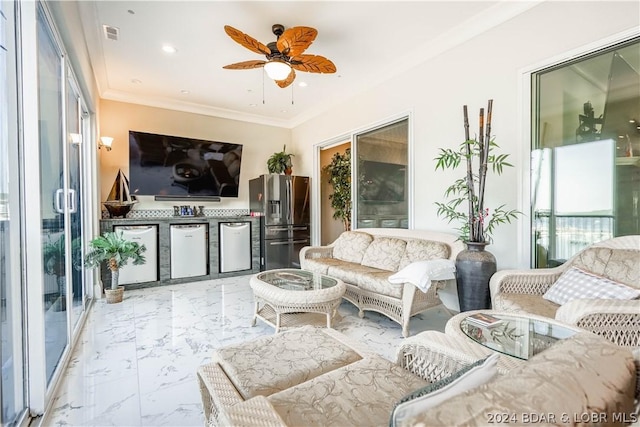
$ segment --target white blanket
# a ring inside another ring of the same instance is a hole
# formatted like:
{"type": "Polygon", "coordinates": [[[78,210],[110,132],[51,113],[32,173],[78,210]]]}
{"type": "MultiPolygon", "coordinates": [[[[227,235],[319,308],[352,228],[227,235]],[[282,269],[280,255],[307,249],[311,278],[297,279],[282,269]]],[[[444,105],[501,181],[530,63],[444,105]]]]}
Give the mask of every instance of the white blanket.
{"type": "Polygon", "coordinates": [[[435,259],[415,262],[410,264],[401,270],[389,277],[388,281],[395,284],[410,283],[416,286],[423,292],[427,292],[430,287],[433,280],[444,280],[455,279],[455,264],[452,260],[444,259],[435,259]]]}

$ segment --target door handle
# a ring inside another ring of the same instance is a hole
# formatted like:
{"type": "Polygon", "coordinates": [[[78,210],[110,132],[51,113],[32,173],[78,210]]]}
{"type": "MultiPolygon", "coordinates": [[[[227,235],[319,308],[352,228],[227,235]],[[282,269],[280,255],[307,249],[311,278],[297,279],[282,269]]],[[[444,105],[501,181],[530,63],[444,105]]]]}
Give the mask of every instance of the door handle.
{"type": "Polygon", "coordinates": [[[295,244],[304,243],[308,243],[309,241],[305,239],[305,240],[292,241],[291,243],[295,244]]]}
{"type": "Polygon", "coordinates": [[[280,227],[276,228],[269,228],[270,231],[288,231],[288,228],[284,227],[280,227]]]}
{"type": "Polygon", "coordinates": [[[277,242],[270,242],[269,244],[270,246],[283,245],[288,245],[292,242],[286,241],[281,241],[277,242]]]}
{"type": "Polygon", "coordinates": [[[308,227],[292,227],[292,230],[297,231],[304,231],[308,230],[308,227]]]}
{"type": "Polygon", "coordinates": [[[72,213],[77,213],[76,194],[76,190],[74,189],[69,189],[69,207],[70,205],[69,212],[72,213]]]}
{"type": "Polygon", "coordinates": [[[59,213],[64,214],[64,209],[63,205],[64,199],[64,189],[57,189],[55,193],[54,201],[55,205],[55,210],[59,213]]]}

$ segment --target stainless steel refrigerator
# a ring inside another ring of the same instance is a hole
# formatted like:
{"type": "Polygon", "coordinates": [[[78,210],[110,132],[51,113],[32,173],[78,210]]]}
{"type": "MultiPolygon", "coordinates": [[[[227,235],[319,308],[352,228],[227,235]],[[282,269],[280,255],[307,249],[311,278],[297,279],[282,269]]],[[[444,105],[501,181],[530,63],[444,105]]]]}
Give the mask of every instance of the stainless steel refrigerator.
{"type": "Polygon", "coordinates": [[[310,194],[309,177],[269,174],[258,177],[249,181],[250,197],[250,208],[252,215],[260,215],[260,246],[261,250],[260,263],[260,271],[282,268],[300,268],[299,257],[299,252],[301,248],[310,244],[310,194]]]}

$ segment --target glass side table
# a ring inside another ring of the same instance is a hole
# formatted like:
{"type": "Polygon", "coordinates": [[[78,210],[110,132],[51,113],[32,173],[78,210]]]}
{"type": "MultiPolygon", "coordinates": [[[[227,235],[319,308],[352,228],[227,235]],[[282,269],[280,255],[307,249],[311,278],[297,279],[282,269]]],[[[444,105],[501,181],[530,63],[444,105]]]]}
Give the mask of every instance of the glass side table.
{"type": "Polygon", "coordinates": [[[466,336],[477,343],[492,350],[520,359],[526,360],[550,347],[559,340],[569,338],[580,330],[567,325],[563,325],[550,319],[539,317],[516,315],[486,311],[477,311],[475,312],[465,312],[455,316],[449,322],[459,320],[459,329],[466,336]],[[470,315],[478,312],[488,314],[501,320],[498,324],[491,326],[483,326],[469,319],[470,315]]]}

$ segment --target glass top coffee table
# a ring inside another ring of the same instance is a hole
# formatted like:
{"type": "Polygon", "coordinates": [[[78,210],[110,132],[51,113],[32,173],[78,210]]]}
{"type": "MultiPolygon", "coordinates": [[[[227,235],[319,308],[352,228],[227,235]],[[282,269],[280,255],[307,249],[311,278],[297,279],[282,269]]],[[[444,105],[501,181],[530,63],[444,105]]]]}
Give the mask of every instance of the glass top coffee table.
{"type": "Polygon", "coordinates": [[[458,325],[458,330],[475,342],[490,349],[519,359],[526,360],[550,347],[559,340],[569,338],[580,330],[567,325],[561,324],[551,319],[538,316],[520,315],[487,311],[476,311],[474,312],[464,312],[453,317],[447,324],[447,334],[458,325]],[[499,319],[499,323],[491,326],[482,325],[470,319],[472,314],[488,314],[493,317],[499,319]]]}
{"type": "Polygon", "coordinates": [[[251,278],[250,285],[253,291],[255,302],[255,309],[252,325],[256,325],[257,318],[274,327],[276,334],[283,326],[298,326],[303,324],[316,323],[318,314],[326,316],[326,326],[330,329],[332,320],[346,290],[345,284],[340,280],[318,273],[296,269],[277,269],[256,274],[251,278]]]}

